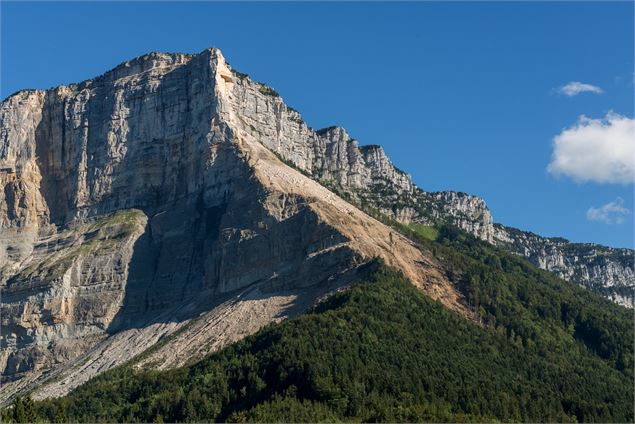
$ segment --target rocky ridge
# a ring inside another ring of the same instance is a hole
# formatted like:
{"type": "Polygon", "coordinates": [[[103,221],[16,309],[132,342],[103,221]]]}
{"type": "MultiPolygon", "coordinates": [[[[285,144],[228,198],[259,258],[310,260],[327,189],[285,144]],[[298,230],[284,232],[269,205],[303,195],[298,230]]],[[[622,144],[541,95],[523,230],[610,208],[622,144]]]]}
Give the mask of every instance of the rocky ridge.
{"type": "Polygon", "coordinates": [[[600,294],[616,303],[632,308],[634,304],[635,289],[634,258],[632,249],[615,248],[589,243],[570,243],[567,239],[553,237],[549,238],[516,229],[495,224],[494,229],[494,241],[498,246],[525,257],[535,265],[553,273],[562,279],[576,283],[600,294]]]}
{"type": "Polygon", "coordinates": [[[64,394],[93,375],[136,357],[141,365],[178,366],[256,331],[263,325],[302,312],[321,297],[362,277],[374,256],[401,270],[420,288],[450,308],[471,319],[471,314],[437,262],[397,233],[350,204],[372,208],[404,223],[415,222],[431,225],[447,221],[483,239],[522,254],[539,265],[574,281],[588,277],[590,287],[633,287],[632,264],[619,262],[627,254],[603,255],[601,246],[577,256],[551,239],[529,238],[496,224],[481,198],[453,192],[429,193],[417,188],[406,173],[395,168],[380,146],[361,146],[338,126],[315,131],[269,87],[231,69],[218,49],[209,49],[197,55],[152,53],[124,63],[95,79],[53,89],[18,92],[0,105],[0,272],[3,309],[0,354],[3,381],[0,400],[29,389],[36,398],[64,394]]]}
{"type": "MultiPolygon", "coordinates": [[[[217,49],[209,49],[195,56],[152,53],[125,63],[95,79],[49,90],[21,92],[5,100],[0,107],[0,165],[3,188],[0,192],[2,319],[0,362],[2,381],[0,401],[27,390],[36,398],[61,395],[100,372],[127,361],[144,354],[148,362],[175,366],[199,357],[258,330],[263,325],[302,312],[321,297],[363,277],[375,257],[404,272],[414,284],[450,308],[472,319],[472,314],[435,259],[395,231],[372,218],[283,161],[263,144],[240,115],[241,84],[217,49]]],[[[259,93],[268,91],[260,84],[259,93]]]]}
{"type": "Polygon", "coordinates": [[[299,113],[286,105],[274,90],[249,78],[244,74],[233,71],[235,100],[232,104],[237,119],[236,124],[286,161],[346,198],[365,207],[370,207],[405,224],[413,222],[429,225],[449,223],[481,239],[526,258],[535,265],[573,283],[586,287],[624,306],[633,307],[635,296],[634,250],[630,249],[619,249],[593,244],[571,243],[561,238],[544,237],[494,223],[491,213],[483,199],[460,192],[426,192],[413,184],[409,175],[395,167],[382,148],[376,145],[362,146],[341,127],[331,127],[315,131],[305,123],[299,113]]]}

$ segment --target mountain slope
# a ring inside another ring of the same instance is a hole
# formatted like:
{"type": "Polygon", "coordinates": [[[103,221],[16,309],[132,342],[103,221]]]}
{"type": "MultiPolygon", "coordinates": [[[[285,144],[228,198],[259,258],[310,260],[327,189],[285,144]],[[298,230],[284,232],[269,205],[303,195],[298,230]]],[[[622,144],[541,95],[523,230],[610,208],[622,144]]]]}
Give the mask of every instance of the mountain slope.
{"type": "Polygon", "coordinates": [[[0,395],[5,400],[18,392],[49,385],[35,396],[61,395],[95,375],[130,359],[176,333],[162,361],[175,366],[191,355],[200,356],[252,333],[265,324],[302,312],[321,296],[365,276],[364,265],[377,256],[401,271],[423,290],[468,318],[472,315],[433,259],[400,234],[358,210],[306,176],[288,166],[233,123],[231,74],[219,50],[208,50],[197,56],[152,54],[123,65],[98,78],[76,86],[17,94],[2,104],[3,169],[8,169],[4,188],[2,298],[3,315],[0,360],[3,383],[0,395]]]}
{"type": "MultiPolygon", "coordinates": [[[[535,289],[536,306],[515,299],[500,303],[515,309],[519,314],[501,314],[498,323],[484,328],[462,318],[421,294],[399,274],[384,268],[374,271],[370,281],[334,295],[307,314],[270,327],[195,364],[171,371],[136,370],[128,366],[109,371],[60,399],[35,404],[40,416],[86,422],[107,421],[127,422],[276,421],[292,422],[339,421],[473,421],[630,422],[633,418],[633,364],[615,363],[614,356],[632,357],[633,332],[627,312],[611,305],[609,314],[598,298],[532,269],[506,272],[484,263],[479,267],[490,272],[490,283],[502,289],[535,289]],[[605,352],[598,352],[599,344],[580,334],[581,325],[592,331],[611,331],[617,343],[605,343],[605,352]],[[556,305],[578,310],[579,316],[538,316],[536,307],[556,305]],[[512,283],[504,277],[524,276],[529,282],[512,283]],[[587,325],[585,319],[603,317],[605,321],[587,325]],[[539,333],[532,332],[534,323],[540,323],[539,333]]],[[[476,243],[450,233],[438,247],[443,254],[453,254],[452,262],[497,259],[514,262],[513,258],[490,251],[476,243]]]]}
{"type": "MultiPolygon", "coordinates": [[[[36,399],[63,395],[94,376],[143,354],[145,363],[169,369],[199,358],[257,331],[263,326],[306,311],[318,300],[367,277],[369,262],[377,257],[406,276],[417,287],[449,309],[474,322],[485,318],[453,276],[452,266],[381,221],[388,215],[404,223],[441,224],[446,221],[495,244],[500,233],[481,199],[457,193],[426,193],[414,186],[408,175],[396,169],[379,146],[358,146],[340,127],[314,131],[269,88],[231,69],[217,48],[195,55],[152,53],[125,63],[95,79],[53,89],[20,92],[3,101],[0,110],[0,276],[3,312],[0,345],[1,401],[6,402],[18,393],[31,392],[36,399]]],[[[615,270],[614,286],[630,288],[632,270],[607,254],[595,263],[598,278],[605,278],[605,268],[615,270]]],[[[580,267],[588,267],[598,252],[579,257],[580,267]]]]}
{"type": "Polygon", "coordinates": [[[287,106],[274,90],[250,79],[246,75],[233,71],[232,100],[228,106],[232,112],[234,127],[240,128],[288,162],[346,198],[364,206],[371,207],[403,223],[415,222],[428,225],[450,223],[482,239],[525,257],[537,266],[554,273],[564,279],[591,289],[620,304],[633,307],[635,292],[635,275],[633,264],[635,253],[632,249],[617,249],[594,244],[571,243],[561,238],[547,238],[494,223],[490,212],[483,199],[460,192],[426,192],[412,183],[409,175],[395,167],[379,145],[360,146],[342,127],[331,127],[315,131],[309,127],[295,110],[287,106]]]}

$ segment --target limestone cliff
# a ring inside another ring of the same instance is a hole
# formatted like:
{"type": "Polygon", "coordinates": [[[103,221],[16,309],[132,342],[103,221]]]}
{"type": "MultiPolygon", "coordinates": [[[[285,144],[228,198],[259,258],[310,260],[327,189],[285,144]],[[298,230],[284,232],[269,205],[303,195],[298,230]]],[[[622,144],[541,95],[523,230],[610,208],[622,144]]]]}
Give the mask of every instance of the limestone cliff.
{"type": "Polygon", "coordinates": [[[599,245],[574,244],[558,238],[547,238],[494,224],[492,216],[483,199],[460,192],[426,192],[413,184],[409,175],[396,168],[380,146],[361,146],[340,127],[331,127],[315,131],[304,122],[298,112],[287,106],[273,89],[250,79],[244,74],[233,72],[234,96],[231,107],[236,118],[235,124],[289,163],[358,204],[369,206],[404,223],[415,222],[427,224],[450,223],[479,238],[525,257],[540,268],[553,272],[560,277],[593,290],[618,303],[632,308],[635,294],[635,275],[633,271],[633,249],[615,249],[599,245]]]}
{"type": "MultiPolygon", "coordinates": [[[[0,193],[2,319],[0,358],[2,381],[0,400],[33,388],[35,398],[62,394],[94,375],[147,351],[145,358],[169,367],[185,363],[255,331],[261,326],[305,310],[319,298],[364,276],[373,257],[403,271],[417,286],[452,309],[470,318],[472,314],[462,303],[461,298],[434,259],[411,242],[288,165],[266,147],[292,155],[311,142],[285,139],[281,128],[270,127],[268,119],[285,108],[281,102],[273,104],[245,100],[244,85],[253,86],[259,97],[271,95],[266,87],[234,74],[217,48],[194,55],[152,53],[123,64],[93,80],[44,91],[21,92],[5,100],[0,107],[0,166],[3,184],[0,193]],[[243,114],[242,107],[251,104],[255,111],[243,114]]],[[[303,162],[308,167],[325,159],[326,140],[304,127],[316,148],[303,162]]],[[[370,152],[357,159],[365,163],[389,164],[385,155],[370,152]]],[[[358,183],[373,179],[375,174],[363,174],[358,183]]],[[[329,167],[335,176],[338,166],[329,167]]]]}
{"type": "Polygon", "coordinates": [[[635,282],[633,250],[613,248],[589,243],[570,243],[567,239],[542,237],[535,234],[496,224],[494,228],[494,240],[496,244],[510,251],[525,257],[536,266],[549,271],[566,280],[571,281],[590,289],[615,302],[624,306],[633,307],[635,294],[635,282]]]}
{"type": "Polygon", "coordinates": [[[338,126],[315,131],[269,87],[231,69],[218,49],[208,49],[197,55],[152,53],[122,64],[95,79],[53,89],[18,92],[0,104],[0,284],[2,291],[2,325],[0,337],[1,401],[21,391],[32,390],[34,398],[63,394],[100,372],[134,358],[140,364],[170,367],[186,363],[257,330],[263,325],[302,312],[320,298],[363,277],[375,256],[406,274],[423,291],[469,319],[473,316],[435,259],[386,226],[362,212],[354,204],[379,211],[403,222],[451,223],[483,239],[523,255],[545,269],[598,290],[617,301],[628,302],[633,285],[632,252],[590,246],[581,255],[567,243],[522,233],[493,224],[491,215],[481,198],[453,192],[428,193],[415,186],[408,175],[395,167],[380,146],[361,146],[338,126]]]}

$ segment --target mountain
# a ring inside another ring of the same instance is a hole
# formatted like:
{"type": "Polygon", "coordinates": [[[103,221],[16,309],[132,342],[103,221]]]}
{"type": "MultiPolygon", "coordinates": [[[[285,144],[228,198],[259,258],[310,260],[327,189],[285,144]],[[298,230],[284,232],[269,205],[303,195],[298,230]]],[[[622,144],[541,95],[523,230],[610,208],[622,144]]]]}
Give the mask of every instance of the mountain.
{"type": "MultiPolygon", "coordinates": [[[[493,223],[492,216],[484,201],[478,197],[459,192],[426,192],[414,185],[408,175],[395,167],[380,146],[359,146],[358,142],[350,137],[343,128],[332,127],[312,132],[295,112],[286,108],[287,113],[269,117],[271,122],[281,121],[279,132],[254,130],[253,135],[263,144],[299,169],[307,173],[348,200],[367,210],[371,208],[402,223],[417,223],[427,225],[452,224],[479,238],[524,257],[540,268],[549,271],[566,280],[593,290],[621,305],[633,308],[635,291],[634,253],[632,249],[614,248],[588,243],[571,243],[562,238],[550,238],[493,223]],[[299,129],[294,129],[296,121],[299,129]]],[[[238,113],[249,118],[254,106],[247,106],[238,113]]],[[[266,99],[275,105],[277,99],[266,99]]]]}
{"type": "Polygon", "coordinates": [[[439,255],[448,256],[448,263],[468,265],[470,270],[466,273],[470,302],[478,301],[485,327],[464,319],[423,294],[401,275],[377,263],[370,263],[369,280],[334,295],[299,317],[275,324],[198,362],[170,371],[156,371],[144,355],[122,366],[106,372],[62,398],[35,402],[17,399],[13,408],[4,411],[4,421],[97,422],[332,422],[343,421],[366,422],[631,422],[633,418],[633,332],[628,311],[609,305],[596,295],[535,270],[520,260],[448,231],[434,245],[439,255]],[[503,268],[491,265],[491,258],[500,258],[503,268]],[[481,275],[483,284],[475,283],[481,275]]]}
{"type": "MultiPolygon", "coordinates": [[[[48,371],[68,373],[55,384],[61,394],[100,371],[127,360],[178,330],[181,337],[174,342],[187,344],[163,359],[164,366],[176,365],[252,333],[265,324],[305,310],[318,297],[360,278],[366,263],[377,257],[403,272],[418,285],[451,308],[469,317],[470,313],[434,260],[397,232],[370,217],[283,162],[240,126],[238,82],[218,50],[208,50],[196,56],[153,54],[125,63],[95,80],[47,91],[20,92],[2,103],[2,168],[3,340],[0,363],[3,370],[3,394],[41,384],[35,379],[52,379],[48,371]],[[185,322],[204,314],[198,325],[185,329],[185,322]]],[[[57,393],[55,388],[47,388],[46,395],[57,393]]]]}
{"type": "MultiPolygon", "coordinates": [[[[375,259],[396,270],[428,296],[473,325],[482,326],[485,315],[462,277],[468,272],[434,253],[439,247],[416,237],[423,233],[432,238],[449,223],[499,248],[528,258],[532,263],[622,303],[632,302],[633,264],[632,250],[571,244],[562,239],[549,239],[494,224],[482,199],[455,192],[428,193],[414,186],[409,176],[394,167],[380,146],[361,146],[338,127],[315,131],[269,87],[231,69],[218,49],[208,49],[197,55],[152,53],[125,63],[95,79],[47,90],[22,91],[9,97],[0,105],[0,275],[2,287],[1,401],[29,391],[35,400],[63,395],[98,374],[135,359],[142,366],[169,369],[192,363],[271,324],[302,313],[332,294],[371,277],[375,259]]],[[[590,317],[600,316],[600,308],[623,318],[623,310],[592,295],[590,317]]],[[[613,363],[623,350],[608,348],[613,363]]],[[[621,371],[633,369],[622,360],[621,371]]],[[[509,255],[501,262],[514,263],[509,255]]]]}

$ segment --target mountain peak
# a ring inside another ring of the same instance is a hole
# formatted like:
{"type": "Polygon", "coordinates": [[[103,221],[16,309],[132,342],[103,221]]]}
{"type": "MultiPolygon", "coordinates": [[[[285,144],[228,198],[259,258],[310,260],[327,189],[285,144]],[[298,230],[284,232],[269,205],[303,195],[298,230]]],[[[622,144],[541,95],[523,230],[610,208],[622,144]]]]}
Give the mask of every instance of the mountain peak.
{"type": "MultiPolygon", "coordinates": [[[[235,77],[218,49],[209,49],[197,55],[150,53],[129,61],[100,77],[80,84],[74,89],[57,89],[26,103],[2,103],[0,114],[2,124],[0,182],[0,224],[3,230],[0,240],[3,329],[9,340],[3,345],[0,364],[5,380],[37,377],[61,363],[74,368],[43,395],[64,392],[97,372],[129,359],[203,313],[210,322],[223,310],[230,330],[213,325],[187,357],[219,347],[281,317],[294,315],[309,308],[319,297],[359,280],[375,257],[404,273],[413,283],[451,309],[471,319],[472,315],[433,257],[398,232],[361,211],[319,183],[319,178],[361,186],[392,178],[390,161],[363,155],[342,128],[335,128],[324,137],[314,132],[267,87],[248,78],[235,77]],[[120,340],[134,336],[135,344],[122,347],[120,340]],[[24,307],[30,312],[28,321],[22,320],[24,307]]],[[[169,363],[178,364],[184,357],[172,354],[169,363]]],[[[12,388],[3,383],[3,393],[11,393],[12,388]]]]}
{"type": "Polygon", "coordinates": [[[429,238],[440,226],[453,225],[473,235],[535,261],[540,267],[592,286],[598,281],[606,282],[616,300],[631,299],[625,289],[634,275],[621,255],[586,249],[583,256],[563,245],[496,227],[482,198],[449,192],[427,193],[415,186],[408,174],[396,168],[380,146],[361,146],[339,125],[315,131],[269,87],[233,72],[219,49],[209,48],[196,55],[152,53],[127,61],[98,78],[75,85],[17,97],[0,104],[0,283],[2,287],[3,337],[0,364],[4,381],[14,380],[18,386],[3,384],[1,397],[27,388],[29,379],[52,378],[55,390],[39,396],[63,393],[99,371],[131,358],[194,320],[206,324],[181,335],[196,340],[181,352],[170,351],[165,362],[174,365],[257,331],[264,324],[305,311],[319,298],[361,279],[375,257],[402,271],[416,286],[447,307],[472,320],[475,315],[437,258],[394,228],[421,229],[429,238]],[[63,369],[64,376],[44,375],[50,369],[63,369]]]}

